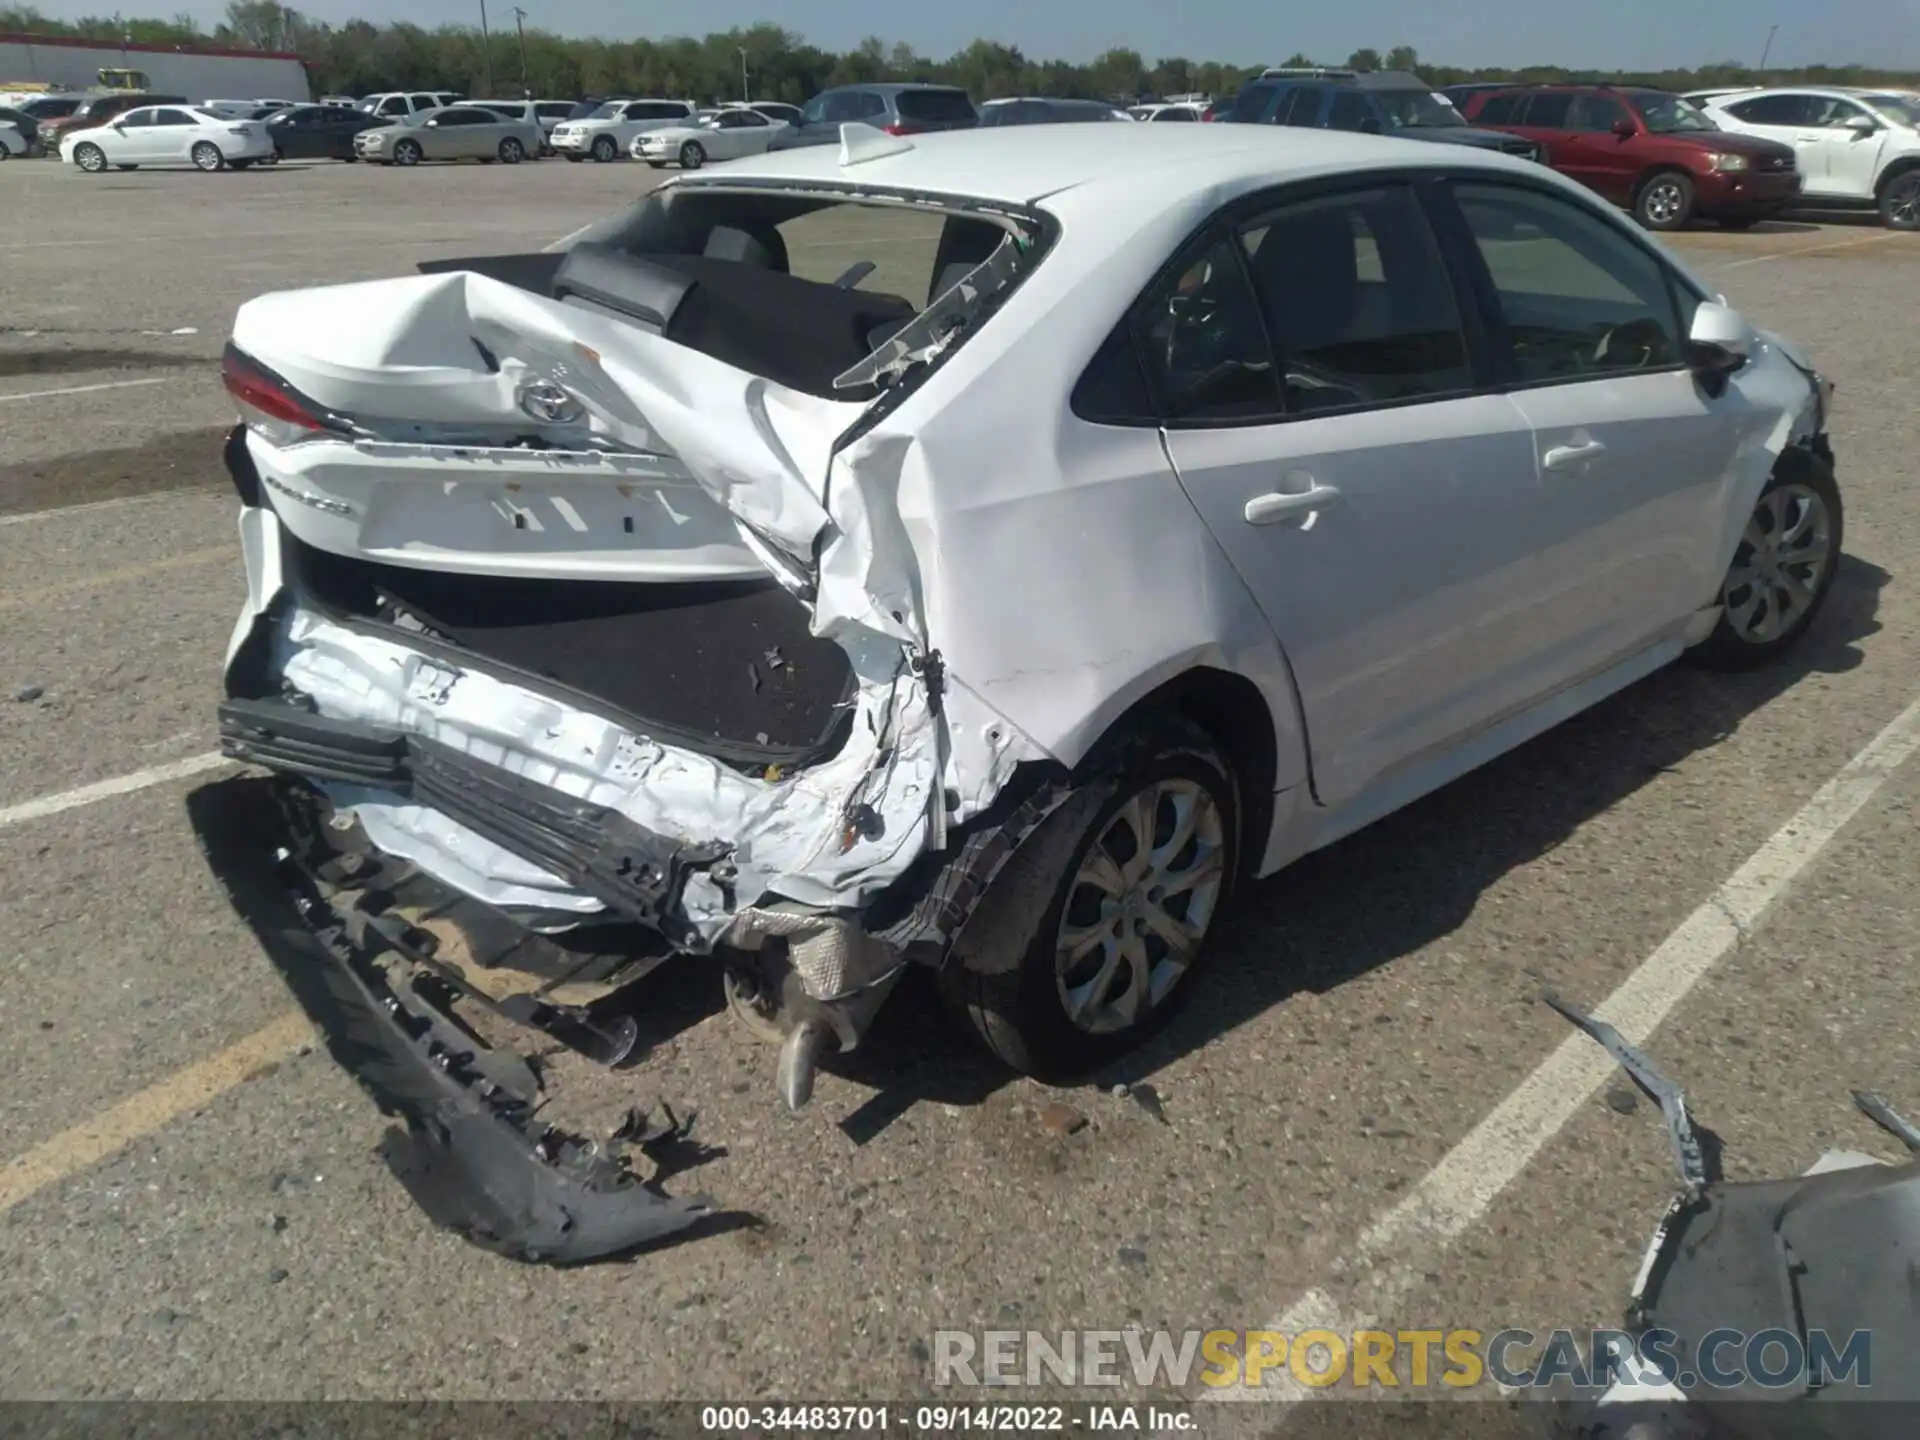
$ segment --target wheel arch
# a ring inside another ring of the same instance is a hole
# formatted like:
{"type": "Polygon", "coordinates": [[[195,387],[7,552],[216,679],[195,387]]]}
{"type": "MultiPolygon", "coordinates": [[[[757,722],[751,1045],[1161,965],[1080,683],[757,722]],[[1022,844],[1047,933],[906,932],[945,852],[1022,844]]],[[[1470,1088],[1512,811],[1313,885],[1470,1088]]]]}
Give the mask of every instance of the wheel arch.
{"type": "Polygon", "coordinates": [[[1297,706],[1277,717],[1269,695],[1247,675],[1209,663],[1195,663],[1144,687],[1107,720],[1072,768],[1081,772],[1098,767],[1118,746],[1169,717],[1184,719],[1206,732],[1221,749],[1237,784],[1241,831],[1240,867],[1248,876],[1258,873],[1273,827],[1276,791],[1299,781],[1306,758],[1298,737],[1297,706]]]}
{"type": "Polygon", "coordinates": [[[1889,161],[1875,181],[1874,192],[1876,201],[1883,197],[1889,185],[1895,180],[1903,175],[1920,169],[1920,154],[1908,154],[1889,161]]]}

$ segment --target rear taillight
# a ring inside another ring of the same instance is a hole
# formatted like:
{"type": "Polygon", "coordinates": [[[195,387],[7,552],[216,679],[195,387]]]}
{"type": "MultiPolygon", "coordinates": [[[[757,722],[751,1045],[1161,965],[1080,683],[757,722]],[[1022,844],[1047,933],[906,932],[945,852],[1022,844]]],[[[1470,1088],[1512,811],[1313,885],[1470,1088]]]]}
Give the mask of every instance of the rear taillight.
{"type": "Polygon", "coordinates": [[[912,125],[902,122],[895,122],[884,127],[884,133],[895,136],[902,136],[914,133],[912,125]]]}
{"type": "Polygon", "coordinates": [[[250,428],[275,444],[283,445],[329,433],[344,433],[339,424],[320,412],[283,381],[250,360],[230,343],[222,356],[222,381],[235,402],[241,418],[250,428]]]}

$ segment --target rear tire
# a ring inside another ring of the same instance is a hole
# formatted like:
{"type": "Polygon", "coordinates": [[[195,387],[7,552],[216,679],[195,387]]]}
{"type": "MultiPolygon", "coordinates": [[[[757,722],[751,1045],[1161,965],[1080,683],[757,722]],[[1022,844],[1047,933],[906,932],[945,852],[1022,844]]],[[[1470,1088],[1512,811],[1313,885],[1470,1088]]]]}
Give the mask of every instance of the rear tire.
{"type": "Polygon", "coordinates": [[[1696,190],[1690,178],[1679,170],[1657,171],[1643,182],[1636,196],[1634,211],[1636,218],[1643,227],[1651,231],[1668,232],[1681,230],[1691,221],[1697,204],[1696,190]]]}
{"type": "Polygon", "coordinates": [[[1884,222],[1890,229],[1907,231],[1920,230],[1920,167],[1914,167],[1895,174],[1882,183],[1877,206],[1884,222]]]}
{"type": "Polygon", "coordinates": [[[939,979],[944,998],[1004,1063],[1048,1082],[1072,1078],[1134,1049],[1160,1027],[1193,985],[1187,973],[1204,960],[1205,944],[1237,873],[1240,835],[1237,789],[1229,766],[1210,737],[1188,722],[1173,720],[1118,745],[1013,853],[964,925],[939,979]],[[1143,826],[1151,833],[1144,847],[1137,843],[1143,826]],[[1181,936],[1182,950],[1175,950],[1168,933],[1181,936]]]}
{"type": "Polygon", "coordinates": [[[204,141],[194,144],[190,152],[190,158],[195,167],[204,172],[212,173],[225,168],[228,163],[224,155],[216,145],[211,142],[204,141]]]}
{"type": "Polygon", "coordinates": [[[1800,641],[1826,601],[1843,553],[1844,507],[1831,467],[1818,457],[1796,449],[1785,453],[1759,497],[1734,554],[1720,594],[1723,611],[1710,638],[1686,653],[1692,662],[1706,669],[1734,672],[1759,668],[1776,661],[1800,641]]]}

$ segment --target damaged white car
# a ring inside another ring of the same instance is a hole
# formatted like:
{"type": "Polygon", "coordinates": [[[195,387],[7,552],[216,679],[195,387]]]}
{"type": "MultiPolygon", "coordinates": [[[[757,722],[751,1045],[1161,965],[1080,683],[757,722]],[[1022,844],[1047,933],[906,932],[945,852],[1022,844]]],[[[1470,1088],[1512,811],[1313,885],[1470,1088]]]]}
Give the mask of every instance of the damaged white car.
{"type": "Polygon", "coordinates": [[[411,1129],[408,1183],[437,1218],[509,1253],[578,1260],[688,1226],[703,1210],[640,1183],[615,1152],[534,1120],[542,1079],[488,1028],[525,1025],[609,1065],[632,1058],[631,984],[666,955],[710,957],[738,1014],[780,1044],[779,1091],[804,1104],[818,1055],[855,1046],[906,966],[927,965],[999,1056],[1044,1078],[1079,1072],[1138,1043],[1188,987],[1228,892],[1409,802],[1682,655],[1742,667],[1774,658],[1811,624],[1839,564],[1843,520],[1825,429],[1831,391],[1782,340],[1757,331],[1611,208],[1538,166],[1493,154],[1319,131],[1162,126],[1117,147],[1089,126],[901,138],[849,124],[840,144],[761,157],[674,181],[547,253],[453,261],[416,276],[263,296],[240,309],[224,373],[243,418],[228,444],[251,588],[230,648],[221,729],[228,754],[275,771],[274,804],[209,849],[342,1057],[411,1129]]]}

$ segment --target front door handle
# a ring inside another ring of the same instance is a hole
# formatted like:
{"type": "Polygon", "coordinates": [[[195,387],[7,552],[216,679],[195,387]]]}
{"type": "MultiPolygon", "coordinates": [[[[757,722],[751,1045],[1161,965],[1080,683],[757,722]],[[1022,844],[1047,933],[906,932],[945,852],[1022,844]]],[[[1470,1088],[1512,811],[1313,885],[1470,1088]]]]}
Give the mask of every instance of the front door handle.
{"type": "Polygon", "coordinates": [[[1335,487],[1315,483],[1305,490],[1297,492],[1273,492],[1250,498],[1245,505],[1243,518],[1252,525],[1269,525],[1303,513],[1318,511],[1337,501],[1341,492],[1335,487]]]}
{"type": "Polygon", "coordinates": [[[1567,468],[1605,452],[1606,446],[1598,440],[1587,439],[1575,443],[1551,447],[1544,454],[1542,461],[1545,468],[1552,470],[1567,468]]]}

